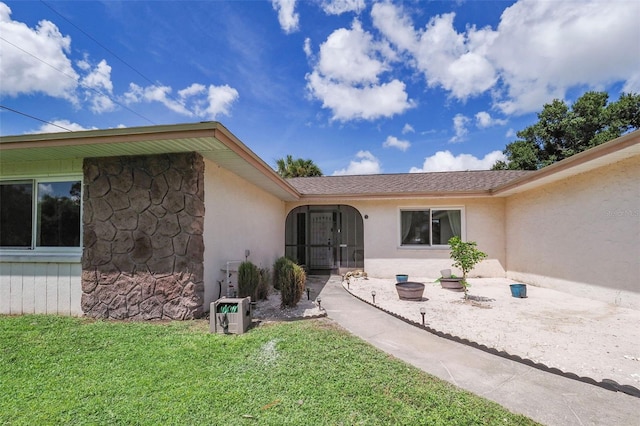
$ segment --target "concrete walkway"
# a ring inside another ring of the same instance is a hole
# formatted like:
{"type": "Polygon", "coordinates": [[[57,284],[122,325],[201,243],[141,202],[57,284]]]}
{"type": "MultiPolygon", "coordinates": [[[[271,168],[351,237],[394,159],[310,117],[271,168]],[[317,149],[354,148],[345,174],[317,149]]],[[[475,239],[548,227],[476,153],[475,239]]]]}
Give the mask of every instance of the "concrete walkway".
{"type": "Polygon", "coordinates": [[[602,388],[552,374],[463,345],[441,338],[389,315],[357,299],[344,290],[339,276],[331,276],[320,291],[322,305],[329,317],[350,332],[382,350],[433,375],[464,389],[498,403],[513,412],[523,414],[545,425],[609,425],[640,426],[640,399],[623,393],[610,391],[602,388]]]}

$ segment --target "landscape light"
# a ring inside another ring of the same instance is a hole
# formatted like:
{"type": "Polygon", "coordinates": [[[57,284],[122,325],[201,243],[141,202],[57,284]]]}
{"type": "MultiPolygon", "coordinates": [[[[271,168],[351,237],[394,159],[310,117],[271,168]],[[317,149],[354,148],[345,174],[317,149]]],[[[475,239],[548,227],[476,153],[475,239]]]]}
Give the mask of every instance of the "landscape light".
{"type": "Polygon", "coordinates": [[[319,297],[318,296],[316,300],[318,304],[318,308],[321,310],[322,309],[321,304],[321,298],[319,297]]]}
{"type": "Polygon", "coordinates": [[[375,299],[376,293],[375,291],[371,291],[371,295],[373,300],[373,304],[375,304],[375,299]]]}
{"type": "Polygon", "coordinates": [[[422,325],[425,326],[425,319],[426,309],[425,307],[421,307],[420,309],[420,313],[422,317],[422,325]]]}

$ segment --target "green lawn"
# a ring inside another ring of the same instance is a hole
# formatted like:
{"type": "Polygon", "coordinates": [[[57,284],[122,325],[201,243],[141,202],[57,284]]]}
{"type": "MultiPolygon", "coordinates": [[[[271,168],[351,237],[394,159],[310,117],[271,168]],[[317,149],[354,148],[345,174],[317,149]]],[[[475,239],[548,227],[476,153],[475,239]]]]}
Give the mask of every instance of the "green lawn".
{"type": "Polygon", "coordinates": [[[524,417],[512,414],[496,404],[454,387],[379,351],[324,319],[264,325],[241,335],[216,335],[208,333],[208,322],[113,322],[50,316],[0,316],[0,425],[72,424],[227,425],[252,424],[269,425],[376,425],[474,425],[478,424],[527,425],[536,423],[524,417]]]}

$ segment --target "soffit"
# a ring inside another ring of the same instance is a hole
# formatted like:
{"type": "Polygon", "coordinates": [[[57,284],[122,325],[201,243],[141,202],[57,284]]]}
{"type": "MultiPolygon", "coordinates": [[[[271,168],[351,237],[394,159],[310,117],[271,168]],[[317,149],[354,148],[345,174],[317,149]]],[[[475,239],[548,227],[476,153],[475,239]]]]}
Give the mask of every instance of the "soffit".
{"type": "Polygon", "coordinates": [[[218,122],[182,125],[102,130],[96,131],[17,136],[0,138],[0,164],[21,163],[33,161],[77,159],[96,157],[127,156],[187,152],[198,152],[205,158],[215,163],[279,198],[286,201],[292,201],[298,198],[295,190],[218,122]]]}

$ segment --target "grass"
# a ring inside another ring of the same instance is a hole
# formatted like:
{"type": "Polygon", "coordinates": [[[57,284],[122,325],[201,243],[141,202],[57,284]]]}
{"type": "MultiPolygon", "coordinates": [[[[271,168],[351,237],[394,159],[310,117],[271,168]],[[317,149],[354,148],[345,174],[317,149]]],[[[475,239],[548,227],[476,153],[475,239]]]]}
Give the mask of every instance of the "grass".
{"type": "Polygon", "coordinates": [[[379,351],[324,319],[264,325],[241,335],[217,335],[208,333],[207,321],[177,322],[115,322],[51,316],[0,316],[0,425],[73,424],[123,424],[150,425],[165,424],[356,425],[477,425],[481,424],[528,425],[535,423],[523,416],[513,414],[496,404],[450,385],[379,351]]]}

